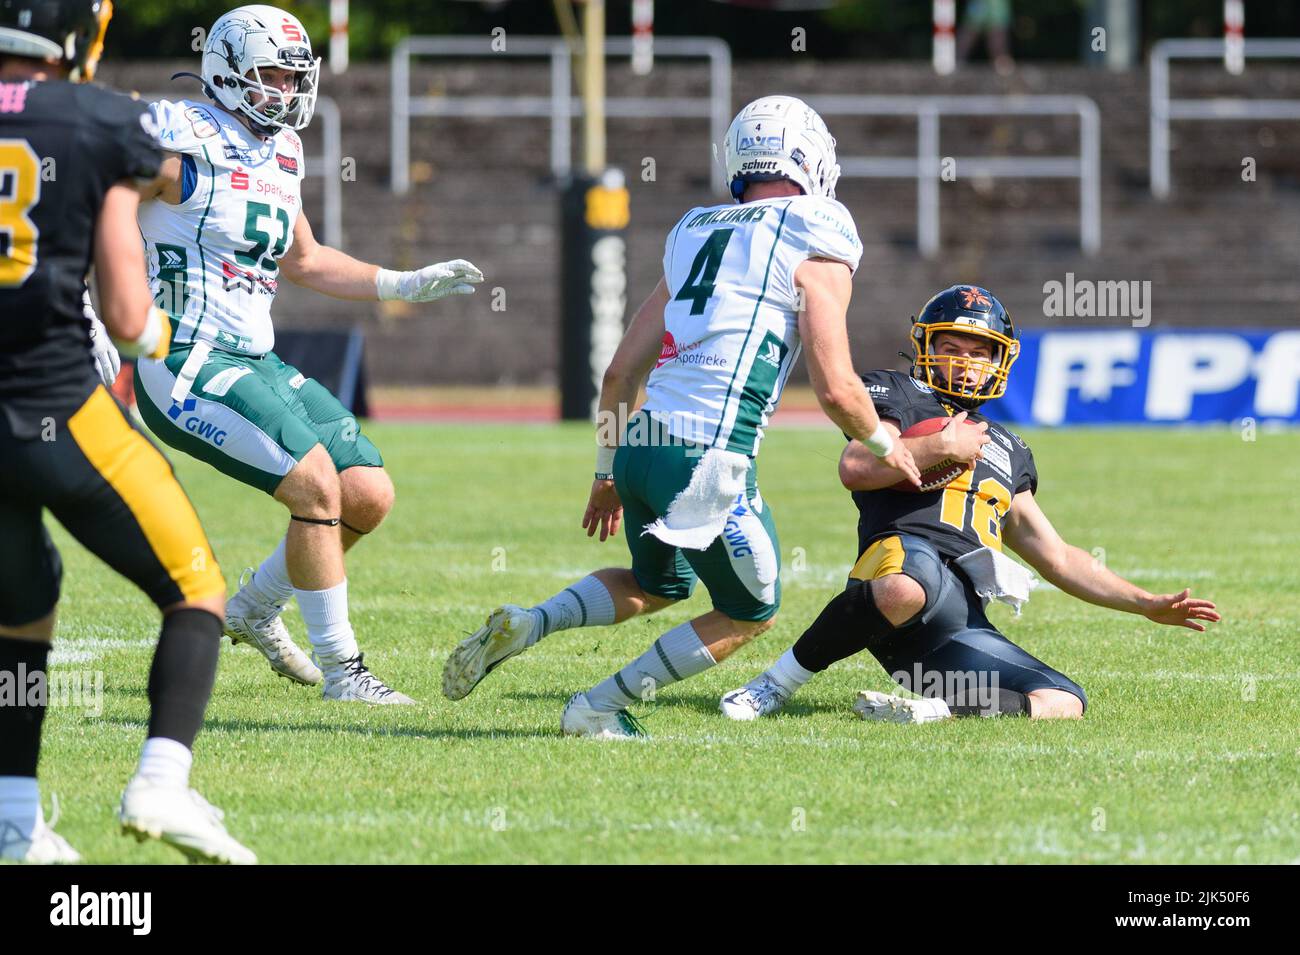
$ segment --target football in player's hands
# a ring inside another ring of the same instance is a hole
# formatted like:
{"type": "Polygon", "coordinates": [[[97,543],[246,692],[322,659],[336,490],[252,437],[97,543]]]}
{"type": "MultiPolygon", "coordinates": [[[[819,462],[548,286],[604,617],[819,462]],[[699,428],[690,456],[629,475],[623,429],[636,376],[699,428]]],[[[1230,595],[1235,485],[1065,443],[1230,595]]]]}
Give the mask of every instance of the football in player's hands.
{"type": "MultiPolygon", "coordinates": [[[[944,488],[963,473],[971,468],[971,463],[955,458],[946,458],[921,471],[921,486],[917,487],[907,480],[900,481],[889,487],[893,490],[926,493],[944,488]]],[[[942,416],[923,420],[911,426],[901,433],[901,438],[922,437],[938,433],[953,422],[953,418],[942,416]]],[[[962,424],[974,427],[980,427],[984,424],[963,417],[962,424]]]]}

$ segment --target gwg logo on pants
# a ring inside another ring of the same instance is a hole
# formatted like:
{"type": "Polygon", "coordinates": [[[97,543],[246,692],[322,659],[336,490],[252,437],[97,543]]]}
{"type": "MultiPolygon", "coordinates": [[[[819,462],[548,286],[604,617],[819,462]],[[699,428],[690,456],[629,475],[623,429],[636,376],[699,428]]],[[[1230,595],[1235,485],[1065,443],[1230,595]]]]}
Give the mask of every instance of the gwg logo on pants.
{"type": "Polygon", "coordinates": [[[178,419],[183,412],[193,411],[196,407],[196,399],[191,397],[184,400],[183,404],[178,404],[173,400],[172,406],[167,413],[169,418],[174,421],[178,419]]]}
{"type": "MultiPolygon", "coordinates": [[[[228,432],[219,428],[213,423],[205,421],[197,416],[189,416],[181,425],[188,431],[218,447],[223,446],[228,432]]],[[[174,401],[167,413],[169,418],[177,422],[183,413],[194,411],[197,405],[195,398],[186,398],[182,404],[178,404],[174,401]]]]}
{"type": "Polygon", "coordinates": [[[139,892],[81,892],[78,885],[73,884],[69,892],[56,892],[51,897],[50,924],[54,926],[130,926],[134,935],[148,935],[151,930],[151,893],[147,891],[139,892]]]}
{"type": "Polygon", "coordinates": [[[185,419],[184,426],[186,430],[219,447],[223,446],[227,435],[226,431],[218,428],[215,424],[203,420],[195,415],[185,419]]]}

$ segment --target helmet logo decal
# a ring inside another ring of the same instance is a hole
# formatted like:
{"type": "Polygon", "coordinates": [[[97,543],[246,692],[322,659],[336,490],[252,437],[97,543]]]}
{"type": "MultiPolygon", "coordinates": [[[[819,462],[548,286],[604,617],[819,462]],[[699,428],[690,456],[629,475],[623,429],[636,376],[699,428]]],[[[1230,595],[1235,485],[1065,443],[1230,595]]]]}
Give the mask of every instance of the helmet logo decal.
{"type": "Polygon", "coordinates": [[[962,305],[968,309],[976,305],[991,307],[991,303],[989,299],[981,290],[971,287],[961,287],[957,291],[962,300],[962,305]]]}

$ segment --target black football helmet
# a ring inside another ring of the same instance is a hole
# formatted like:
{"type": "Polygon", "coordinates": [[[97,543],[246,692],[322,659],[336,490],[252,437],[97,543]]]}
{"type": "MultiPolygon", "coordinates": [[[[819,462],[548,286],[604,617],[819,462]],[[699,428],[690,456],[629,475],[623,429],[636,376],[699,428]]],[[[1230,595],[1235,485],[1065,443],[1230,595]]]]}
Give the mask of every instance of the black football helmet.
{"type": "Polygon", "coordinates": [[[970,409],[1004,394],[1010,369],[1019,354],[1018,332],[1009,313],[992,293],[980,287],[968,285],[954,285],[933,296],[913,320],[911,334],[913,353],[912,376],[925,383],[936,392],[952,398],[955,404],[970,409]],[[945,332],[987,339],[992,345],[992,361],[962,356],[936,355],[933,350],[933,336],[945,332]],[[979,372],[978,383],[966,385],[964,372],[972,368],[979,372]]]}
{"type": "Polygon", "coordinates": [[[69,69],[69,79],[75,82],[91,81],[103,48],[104,38],[113,11],[112,0],[0,0],[0,56],[8,55],[60,62],[69,69]]]}

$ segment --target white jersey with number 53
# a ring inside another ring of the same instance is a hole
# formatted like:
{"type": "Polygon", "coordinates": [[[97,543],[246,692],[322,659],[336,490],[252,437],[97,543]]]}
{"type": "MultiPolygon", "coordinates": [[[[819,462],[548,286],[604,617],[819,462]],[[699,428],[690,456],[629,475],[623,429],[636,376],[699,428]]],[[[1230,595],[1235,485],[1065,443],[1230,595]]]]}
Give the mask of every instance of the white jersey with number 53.
{"type": "Polygon", "coordinates": [[[206,341],[223,350],[262,356],[274,345],[270,308],[278,288],[278,262],[292,243],[294,224],[301,208],[302,144],[295,132],[280,130],[266,141],[252,134],[237,117],[207,102],[161,100],[150,105],[162,148],[182,155],[181,202],[175,206],[160,200],[142,204],[138,222],[145,241],[149,280],[158,305],[173,318],[175,344],[206,341]]]}
{"type": "Polygon", "coordinates": [[[661,355],[647,382],[645,410],[679,439],[754,456],[800,350],[798,322],[799,294],[793,278],[797,267],[811,256],[840,260],[856,271],[863,250],[852,217],[842,203],[825,197],[799,196],[691,209],[670,233],[665,247],[664,272],[670,298],[664,314],[665,330],[661,355]]]}

